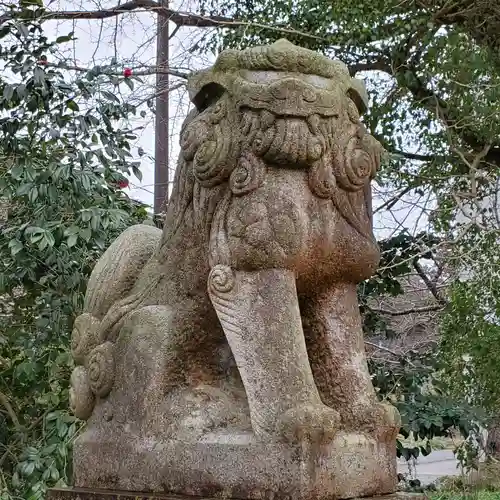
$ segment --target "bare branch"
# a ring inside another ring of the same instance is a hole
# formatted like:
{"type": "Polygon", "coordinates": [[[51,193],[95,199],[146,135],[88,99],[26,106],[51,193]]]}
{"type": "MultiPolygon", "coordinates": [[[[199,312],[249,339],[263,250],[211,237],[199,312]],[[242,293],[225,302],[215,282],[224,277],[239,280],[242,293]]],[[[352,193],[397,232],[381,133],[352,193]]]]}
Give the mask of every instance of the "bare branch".
{"type": "Polygon", "coordinates": [[[4,393],[0,392],[0,402],[2,405],[6,410],[15,428],[19,431],[21,427],[19,420],[10,403],[7,397],[4,393]]]}
{"type": "Polygon", "coordinates": [[[134,105],[139,106],[140,106],[150,100],[153,100],[162,95],[167,94],[176,90],[177,90],[185,85],[184,81],[179,83],[169,86],[166,87],[154,93],[154,94],[142,99],[136,104],[134,105]]]}
{"type": "MultiPolygon", "coordinates": [[[[141,11],[153,12],[173,23],[177,26],[204,28],[215,27],[252,27],[322,41],[326,43],[334,43],[333,37],[327,38],[283,26],[249,22],[222,16],[205,16],[194,13],[178,11],[168,8],[153,0],[132,0],[132,1],[106,9],[83,11],[47,11],[40,20],[74,20],[105,19],[136,11],[141,11]]],[[[32,19],[34,15],[29,11],[14,11],[0,15],[0,25],[12,19],[26,20],[32,19]]]]}
{"type": "Polygon", "coordinates": [[[359,63],[353,64],[348,66],[349,72],[351,76],[355,76],[358,73],[364,71],[374,71],[376,70],[391,74],[391,67],[389,62],[380,58],[375,60],[363,63],[359,63]]]}
{"type": "Polygon", "coordinates": [[[398,358],[405,358],[407,363],[412,366],[416,366],[409,359],[408,360],[404,354],[402,354],[398,353],[390,349],[380,345],[374,343],[369,341],[364,341],[364,344],[388,353],[398,358]]]}
{"type": "Polygon", "coordinates": [[[385,309],[381,309],[369,308],[374,312],[387,315],[394,316],[402,316],[412,314],[418,314],[427,312],[431,312],[438,311],[443,309],[444,305],[440,304],[440,305],[427,306],[409,309],[397,311],[393,311],[385,309]]]}
{"type": "Polygon", "coordinates": [[[406,194],[412,190],[412,187],[407,187],[393,197],[388,200],[378,207],[373,211],[374,214],[379,212],[385,209],[389,210],[406,194]]]}
{"type": "Polygon", "coordinates": [[[385,347],[374,343],[369,341],[364,341],[364,344],[375,348],[391,354],[396,357],[401,357],[401,355],[394,351],[385,347]]]}
{"type": "Polygon", "coordinates": [[[414,153],[406,152],[398,150],[392,150],[391,152],[395,155],[404,157],[405,158],[412,160],[420,161],[424,162],[433,161],[441,157],[439,157],[435,155],[428,154],[430,155],[425,155],[414,153]]]}
{"type": "Polygon", "coordinates": [[[422,267],[416,258],[413,261],[413,266],[417,272],[419,276],[428,288],[429,290],[438,302],[440,306],[434,306],[437,310],[442,308],[448,304],[447,300],[445,299],[437,288],[436,283],[431,280],[427,275],[422,267]]]}
{"type": "MultiPolygon", "coordinates": [[[[152,66],[145,69],[140,69],[144,66],[136,68],[130,68],[133,72],[133,76],[146,76],[158,74],[167,74],[187,80],[188,74],[180,71],[162,66],[152,66]],[[135,69],[139,69],[136,72],[135,69]]],[[[108,70],[101,68],[97,71],[94,69],[60,63],[54,64],[43,61],[43,66],[48,67],[55,67],[71,71],[82,72],[89,73],[87,72],[93,71],[97,74],[112,76],[122,76],[122,72],[108,70]]]]}
{"type": "MultiPolygon", "coordinates": [[[[97,10],[81,11],[49,11],[44,14],[42,19],[47,20],[52,19],[63,20],[94,19],[105,19],[138,10],[153,11],[157,14],[168,19],[179,26],[210,27],[214,27],[224,23],[231,23],[235,20],[222,16],[205,16],[177,11],[170,9],[153,0],[133,0],[111,8],[97,10]]],[[[0,16],[0,24],[14,18],[23,19],[29,19],[29,12],[18,13],[12,12],[0,16]]]]}

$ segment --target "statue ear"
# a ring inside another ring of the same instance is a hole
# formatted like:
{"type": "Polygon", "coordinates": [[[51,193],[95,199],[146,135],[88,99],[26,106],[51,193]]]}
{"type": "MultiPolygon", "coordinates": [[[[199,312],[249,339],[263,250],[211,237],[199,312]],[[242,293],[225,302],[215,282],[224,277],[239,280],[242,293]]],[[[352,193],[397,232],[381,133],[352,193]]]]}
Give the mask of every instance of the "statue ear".
{"type": "Polygon", "coordinates": [[[200,113],[216,102],[225,92],[225,88],[221,85],[215,82],[210,82],[202,87],[192,98],[192,101],[200,113]]]}
{"type": "Polygon", "coordinates": [[[351,87],[348,89],[347,94],[349,97],[355,104],[360,114],[364,114],[368,108],[368,96],[365,85],[361,80],[352,77],[351,82],[351,87]]]}

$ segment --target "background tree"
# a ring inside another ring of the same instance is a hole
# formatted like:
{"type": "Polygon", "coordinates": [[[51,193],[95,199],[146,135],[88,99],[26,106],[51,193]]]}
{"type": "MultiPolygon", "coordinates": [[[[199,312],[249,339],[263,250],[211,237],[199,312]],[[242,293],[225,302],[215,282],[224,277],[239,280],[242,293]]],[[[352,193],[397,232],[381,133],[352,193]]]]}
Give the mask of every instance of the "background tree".
{"type": "MultiPolygon", "coordinates": [[[[114,237],[131,223],[145,219],[147,212],[142,205],[129,199],[120,188],[131,169],[140,176],[130,145],[136,134],[127,125],[128,117],[137,110],[123,103],[110,90],[124,82],[123,78],[113,82],[109,77],[84,74],[78,79],[69,82],[64,72],[45,63],[61,46],[73,40],[71,34],[59,36],[55,41],[46,37],[39,20],[27,21],[8,20],[2,25],[0,57],[4,67],[0,79],[0,198],[4,212],[1,220],[0,249],[0,495],[1,499],[20,498],[42,498],[46,485],[67,481],[70,470],[69,450],[81,423],[67,412],[68,388],[71,360],[68,351],[73,318],[81,309],[86,283],[95,261],[114,237]]],[[[42,8],[37,5],[25,5],[26,16],[42,8]]]]}

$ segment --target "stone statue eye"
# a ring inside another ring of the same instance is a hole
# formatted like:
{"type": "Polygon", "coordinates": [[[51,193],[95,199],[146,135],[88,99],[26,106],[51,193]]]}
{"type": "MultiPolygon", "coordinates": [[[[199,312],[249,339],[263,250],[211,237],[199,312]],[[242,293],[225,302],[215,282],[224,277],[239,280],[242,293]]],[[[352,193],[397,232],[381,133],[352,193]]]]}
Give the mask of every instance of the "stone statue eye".
{"type": "Polygon", "coordinates": [[[193,102],[200,113],[204,111],[217,102],[220,98],[225,92],[225,88],[217,83],[213,82],[204,86],[196,95],[193,99],[193,102]]]}

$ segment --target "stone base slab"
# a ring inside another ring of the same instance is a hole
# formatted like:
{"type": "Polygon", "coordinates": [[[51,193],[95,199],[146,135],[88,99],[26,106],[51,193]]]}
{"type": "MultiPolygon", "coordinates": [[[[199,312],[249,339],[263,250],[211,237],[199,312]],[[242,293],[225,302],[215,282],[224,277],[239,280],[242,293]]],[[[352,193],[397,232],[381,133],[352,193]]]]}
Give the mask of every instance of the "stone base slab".
{"type": "MultiPolygon", "coordinates": [[[[137,492],[133,492],[79,488],[68,488],[64,489],[54,488],[48,490],[46,499],[49,500],[215,500],[201,497],[194,497],[137,492]]],[[[426,500],[429,498],[424,494],[400,492],[388,495],[373,497],[365,497],[365,500],[426,500]]]]}
{"type": "Polygon", "coordinates": [[[304,445],[296,447],[278,443],[258,441],[253,434],[210,434],[196,442],[167,441],[161,442],[124,437],[108,441],[101,436],[93,436],[91,431],[87,431],[75,441],[74,453],[75,486],[94,489],[164,493],[193,496],[261,500],[296,500],[345,499],[393,493],[397,486],[396,457],[395,444],[382,444],[362,434],[340,434],[328,445],[304,445]]]}

